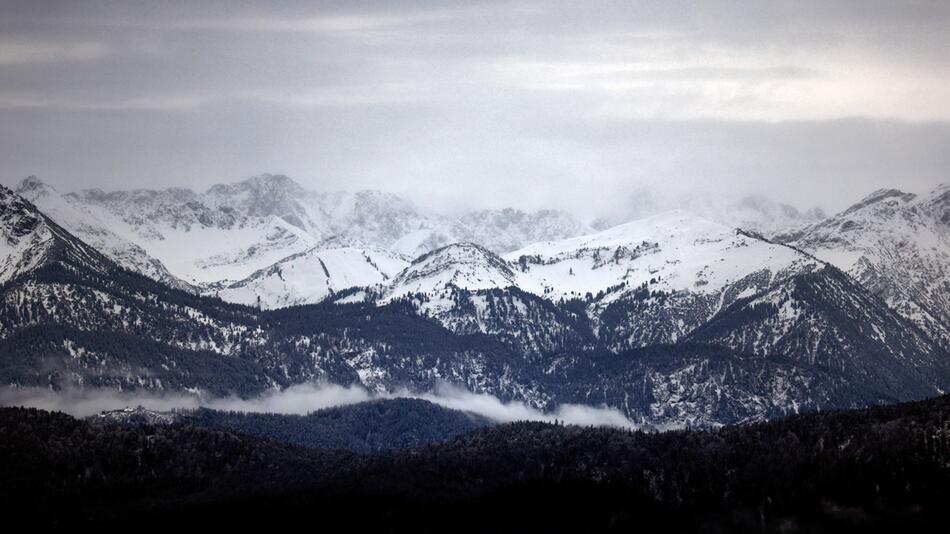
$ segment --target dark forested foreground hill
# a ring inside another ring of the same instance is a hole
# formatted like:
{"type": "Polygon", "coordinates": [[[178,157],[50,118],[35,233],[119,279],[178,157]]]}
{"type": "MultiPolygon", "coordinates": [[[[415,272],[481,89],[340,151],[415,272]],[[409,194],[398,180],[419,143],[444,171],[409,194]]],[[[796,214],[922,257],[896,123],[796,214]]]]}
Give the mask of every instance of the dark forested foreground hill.
{"type": "Polygon", "coordinates": [[[318,529],[341,525],[353,531],[393,532],[648,531],[706,531],[715,532],[942,531],[950,519],[950,395],[926,401],[861,410],[807,414],[775,422],[725,427],[716,431],[681,431],[655,434],[521,422],[478,430],[437,445],[366,455],[336,450],[300,448],[229,431],[181,425],[103,426],[38,409],[0,409],[0,495],[6,522],[69,525],[80,522],[151,526],[273,526],[306,524],[318,529]]]}
{"type": "Polygon", "coordinates": [[[445,408],[421,399],[396,398],[375,400],[347,406],[327,408],[304,415],[221,411],[203,408],[178,414],[176,420],[186,425],[229,430],[295,445],[318,448],[340,448],[365,453],[418,446],[440,441],[489,425],[491,421],[475,414],[445,408]]]}

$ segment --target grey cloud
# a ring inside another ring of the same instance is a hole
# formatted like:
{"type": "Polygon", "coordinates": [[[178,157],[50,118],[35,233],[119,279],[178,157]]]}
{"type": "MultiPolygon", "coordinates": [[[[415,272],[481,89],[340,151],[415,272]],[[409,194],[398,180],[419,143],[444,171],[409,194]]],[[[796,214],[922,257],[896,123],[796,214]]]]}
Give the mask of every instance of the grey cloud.
{"type": "Polygon", "coordinates": [[[567,207],[594,216],[639,187],[771,194],[804,208],[820,203],[833,210],[881,185],[919,190],[947,180],[947,123],[950,119],[950,6],[944,2],[874,2],[757,2],[752,6],[723,1],[588,4],[571,2],[288,2],[277,5],[224,2],[7,2],[0,5],[0,179],[10,182],[35,173],[64,190],[175,185],[202,187],[265,172],[283,172],[311,187],[325,189],[379,188],[408,194],[425,204],[453,210],[476,206],[567,207]]]}

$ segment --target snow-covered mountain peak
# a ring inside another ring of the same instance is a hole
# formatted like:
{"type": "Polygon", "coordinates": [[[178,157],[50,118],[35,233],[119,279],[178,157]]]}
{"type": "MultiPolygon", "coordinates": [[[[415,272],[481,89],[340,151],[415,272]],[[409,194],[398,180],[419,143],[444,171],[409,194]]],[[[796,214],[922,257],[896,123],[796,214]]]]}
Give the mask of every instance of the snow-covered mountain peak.
{"type": "Polygon", "coordinates": [[[616,237],[622,239],[626,237],[638,236],[644,232],[654,233],[658,230],[674,232],[680,234],[699,235],[732,233],[732,228],[697,215],[685,209],[673,209],[654,215],[619,225],[601,232],[601,237],[616,237]]]}
{"type": "Polygon", "coordinates": [[[222,288],[213,293],[227,301],[268,308],[276,308],[300,304],[320,302],[344,290],[354,288],[371,288],[380,293],[382,286],[408,265],[407,261],[395,254],[384,249],[347,247],[327,248],[317,246],[306,251],[293,255],[254,273],[245,279],[222,288]]]}
{"type": "Polygon", "coordinates": [[[713,222],[683,210],[673,210],[650,217],[616,226],[598,233],[554,242],[538,243],[507,255],[507,259],[518,267],[526,284],[521,288],[540,295],[568,298],[613,291],[618,293],[650,283],[666,291],[715,292],[753,273],[767,273],[771,277],[815,263],[812,259],[790,248],[762,240],[730,227],[713,222]]]}
{"type": "Polygon", "coordinates": [[[459,242],[450,244],[425,254],[414,260],[413,264],[423,263],[437,257],[452,258],[464,262],[476,262],[484,260],[494,261],[498,256],[485,247],[479,244],[471,242],[459,242]]]}
{"type": "Polygon", "coordinates": [[[762,213],[775,213],[787,218],[797,217],[801,215],[799,211],[791,205],[780,203],[761,195],[748,195],[738,201],[737,206],[750,209],[762,213]]]}
{"type": "Polygon", "coordinates": [[[921,196],[892,189],[879,190],[842,212],[804,230],[792,244],[845,271],[874,293],[880,296],[900,314],[921,326],[933,337],[950,346],[950,257],[950,234],[947,224],[950,219],[950,193],[945,185],[921,196]]]}
{"type": "MultiPolygon", "coordinates": [[[[821,250],[820,256],[826,256],[827,260],[845,270],[850,270],[869,249],[877,248],[877,243],[885,242],[895,244],[917,242],[925,235],[937,231],[932,216],[940,216],[940,209],[950,195],[943,186],[923,196],[894,189],[880,189],[839,213],[817,224],[804,228],[795,241],[796,246],[808,249],[821,250]]],[[[937,236],[931,236],[924,241],[941,241],[937,236]]],[[[942,248],[948,245],[942,242],[942,248]]]]}
{"type": "Polygon", "coordinates": [[[411,201],[393,193],[376,190],[366,189],[360,190],[353,193],[354,204],[373,208],[386,207],[394,207],[401,210],[417,210],[418,208],[411,201]]]}
{"type": "Polygon", "coordinates": [[[298,183],[287,175],[266,173],[228,184],[218,184],[211,186],[206,193],[212,195],[232,196],[240,194],[245,194],[258,197],[268,194],[282,196],[290,194],[302,194],[307,191],[298,183]]]}
{"type": "Polygon", "coordinates": [[[920,196],[916,201],[915,205],[941,223],[950,227],[950,184],[941,184],[928,194],[920,196]]]}
{"type": "Polygon", "coordinates": [[[102,272],[110,267],[109,262],[103,255],[76,238],[51,220],[31,202],[7,187],[0,185],[0,285],[20,275],[40,267],[49,262],[62,260],[84,265],[96,271],[102,272]]]}
{"type": "Polygon", "coordinates": [[[921,197],[921,202],[934,203],[950,204],[950,183],[944,183],[937,186],[929,193],[921,197]]]}
{"type": "Polygon", "coordinates": [[[817,222],[825,218],[825,213],[818,206],[803,211],[791,205],[779,202],[762,195],[749,195],[736,200],[721,196],[696,193],[686,195],[669,193],[664,195],[651,190],[640,190],[632,194],[617,213],[595,220],[591,226],[601,230],[614,226],[623,221],[638,220],[673,209],[683,209],[707,219],[712,220],[730,227],[735,227],[769,236],[784,233],[792,229],[817,222]]]}
{"type": "Polygon", "coordinates": [[[857,203],[844,210],[844,214],[856,212],[871,207],[882,207],[893,208],[906,205],[914,200],[918,196],[913,193],[906,192],[896,189],[879,189],[870,194],[857,203]]]}
{"type": "Polygon", "coordinates": [[[438,216],[421,211],[409,200],[392,193],[370,190],[362,190],[354,193],[328,193],[321,196],[327,226],[334,234],[350,236],[378,246],[390,248],[400,253],[414,256],[444,245],[450,222],[438,216]]]}
{"type": "Polygon", "coordinates": [[[72,202],[93,214],[113,232],[139,245],[151,256],[160,259],[175,276],[196,285],[243,279],[255,271],[313,246],[318,240],[279,213],[265,214],[262,208],[256,216],[244,202],[253,202],[255,186],[264,184],[267,180],[252,180],[232,189],[233,196],[229,202],[225,193],[200,195],[188,189],[140,190],[109,192],[86,190],[65,197],[72,202]]]}
{"type": "Polygon", "coordinates": [[[479,245],[471,243],[455,243],[436,250],[419,257],[397,276],[391,285],[389,293],[389,298],[397,298],[408,294],[421,293],[433,295],[457,288],[469,290],[504,288],[518,285],[517,275],[506,261],[489,250],[479,245]]]}
{"type": "Polygon", "coordinates": [[[523,256],[530,256],[538,254],[549,255],[585,249],[599,248],[604,249],[608,248],[640,245],[645,241],[693,240],[723,239],[736,233],[734,229],[695,215],[687,210],[675,209],[644,218],[617,225],[599,232],[560,240],[535,243],[505,256],[511,261],[523,256]]]}
{"type": "Polygon", "coordinates": [[[183,204],[196,201],[198,196],[195,192],[186,188],[173,187],[160,190],[150,189],[142,189],[111,191],[104,191],[98,188],[86,189],[66,195],[87,203],[106,205],[125,213],[136,210],[152,211],[171,204],[183,204]]]}
{"type": "Polygon", "coordinates": [[[70,197],[61,195],[56,189],[32,176],[23,180],[17,188],[17,193],[31,202],[47,216],[71,233],[96,249],[124,268],[134,271],[176,288],[193,291],[193,287],[171,274],[160,260],[149,255],[146,250],[110,229],[116,222],[99,218],[88,208],[70,197]]]}
{"type": "Polygon", "coordinates": [[[14,191],[18,195],[29,201],[46,214],[65,227],[69,228],[69,221],[64,219],[77,217],[81,209],[71,205],[69,201],[52,186],[33,176],[29,176],[21,181],[14,191]],[[64,212],[58,217],[56,211],[64,212]]]}
{"type": "Polygon", "coordinates": [[[827,214],[819,207],[814,207],[803,212],[788,204],[777,202],[769,198],[759,195],[750,195],[740,200],[727,208],[727,214],[719,218],[723,221],[728,221],[730,225],[768,235],[772,235],[786,231],[790,229],[817,222],[827,218],[827,214]]]}
{"type": "Polygon", "coordinates": [[[202,197],[203,201],[211,207],[232,209],[246,216],[257,217],[279,217],[302,230],[313,231],[315,225],[307,209],[308,197],[312,194],[287,176],[264,174],[231,184],[220,184],[212,186],[202,197]]]}
{"type": "Polygon", "coordinates": [[[0,223],[7,241],[14,240],[33,231],[41,221],[40,216],[35,207],[28,201],[7,187],[0,185],[0,223]]]}
{"type": "Polygon", "coordinates": [[[500,253],[513,251],[535,242],[555,240],[590,233],[592,230],[567,212],[547,209],[530,212],[509,208],[498,210],[481,210],[468,213],[459,218],[460,231],[464,234],[462,241],[478,242],[490,249],[500,253]]]}
{"type": "Polygon", "coordinates": [[[323,192],[309,190],[285,175],[265,174],[234,183],[216,185],[201,193],[179,187],[160,190],[144,189],[108,192],[93,188],[64,196],[72,204],[101,221],[106,229],[137,245],[162,262],[176,276],[192,284],[215,288],[244,279],[259,270],[325,242],[324,248],[387,248],[399,255],[412,258],[455,242],[472,241],[496,252],[514,250],[532,242],[578,235],[589,231],[568,214],[547,209],[531,213],[514,210],[482,210],[459,216],[440,215],[419,208],[410,200],[393,193],[375,190],[323,192]]]}
{"type": "Polygon", "coordinates": [[[23,179],[17,186],[14,191],[21,196],[27,197],[32,194],[35,195],[58,194],[53,186],[47,184],[34,175],[32,175],[23,179]]]}

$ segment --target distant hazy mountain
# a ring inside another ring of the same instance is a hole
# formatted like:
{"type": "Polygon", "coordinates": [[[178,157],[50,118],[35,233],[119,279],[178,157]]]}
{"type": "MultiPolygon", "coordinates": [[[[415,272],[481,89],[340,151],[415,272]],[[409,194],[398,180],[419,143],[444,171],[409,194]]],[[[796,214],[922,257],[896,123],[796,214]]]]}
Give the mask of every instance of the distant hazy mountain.
{"type": "Polygon", "coordinates": [[[278,216],[221,204],[221,194],[200,195],[190,190],[177,188],[158,191],[146,190],[111,192],[88,190],[68,195],[68,199],[85,207],[112,230],[138,244],[151,255],[161,260],[172,273],[190,283],[199,284],[241,279],[288,256],[312,248],[318,241],[305,231],[278,216]]]}
{"type": "Polygon", "coordinates": [[[589,233],[591,229],[566,212],[554,210],[541,210],[531,213],[510,209],[499,210],[482,210],[469,213],[459,218],[460,233],[458,241],[478,243],[498,254],[510,252],[536,242],[557,240],[589,233]]]}
{"type": "Polygon", "coordinates": [[[683,209],[702,217],[724,225],[758,233],[767,236],[781,234],[804,225],[816,223],[826,218],[824,211],[818,207],[802,211],[788,204],[782,203],[761,195],[750,195],[735,201],[731,201],[706,195],[690,195],[662,196],[647,190],[642,190],[631,194],[621,209],[605,215],[595,220],[591,226],[601,230],[633,220],[642,219],[675,209],[683,209]]]}
{"type": "MultiPolygon", "coordinates": [[[[284,175],[263,175],[236,183],[215,185],[202,194],[186,189],[115,191],[87,190],[66,195],[65,202],[52,194],[43,196],[54,200],[46,202],[53,216],[63,216],[64,224],[79,235],[99,233],[99,227],[114,235],[97,239],[115,250],[116,261],[161,281],[173,280],[159,270],[165,269],[190,284],[219,287],[244,280],[285,260],[334,239],[342,239],[410,258],[459,241],[475,241],[496,252],[506,252],[542,239],[562,238],[579,234],[584,227],[568,214],[551,210],[528,213],[515,210],[477,211],[455,218],[423,211],[397,195],[377,191],[339,192],[319,192],[307,190],[284,175]],[[130,247],[121,243],[138,245],[140,251],[124,250],[130,247]],[[56,207],[68,201],[69,213],[56,207]]],[[[285,302],[301,300],[291,296],[285,302]]]]}

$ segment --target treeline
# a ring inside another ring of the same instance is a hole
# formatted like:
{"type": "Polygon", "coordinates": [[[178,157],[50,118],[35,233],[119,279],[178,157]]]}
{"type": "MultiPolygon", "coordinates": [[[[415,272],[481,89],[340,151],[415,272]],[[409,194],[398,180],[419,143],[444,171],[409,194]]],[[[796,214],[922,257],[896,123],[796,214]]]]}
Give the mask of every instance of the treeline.
{"type": "Polygon", "coordinates": [[[950,396],[925,401],[844,412],[811,413],[776,422],[726,427],[713,431],[644,432],[572,427],[539,423],[518,423],[477,430],[441,444],[369,455],[290,446],[229,431],[180,425],[122,427],[93,425],[59,414],[27,409],[0,409],[0,496],[8,522],[33,524],[106,523],[161,526],[291,526],[303,521],[315,526],[346,525],[354,531],[459,532],[571,531],[718,532],[942,531],[950,517],[945,501],[950,492],[950,396]]]}

